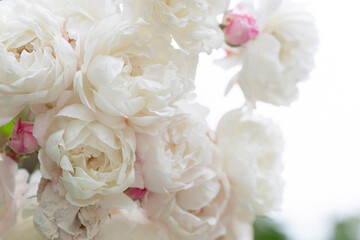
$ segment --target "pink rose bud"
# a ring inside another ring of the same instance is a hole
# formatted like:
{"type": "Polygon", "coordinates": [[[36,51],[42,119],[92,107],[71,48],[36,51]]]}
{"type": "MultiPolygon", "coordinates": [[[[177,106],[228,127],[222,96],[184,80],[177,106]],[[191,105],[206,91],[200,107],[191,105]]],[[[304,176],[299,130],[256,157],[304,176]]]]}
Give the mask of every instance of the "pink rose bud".
{"type": "Polygon", "coordinates": [[[223,30],[225,34],[225,39],[227,44],[231,46],[238,46],[242,45],[255,38],[259,33],[259,31],[256,25],[256,21],[254,15],[248,10],[244,6],[239,5],[233,10],[227,13],[224,17],[222,25],[223,30]]]}
{"type": "Polygon", "coordinates": [[[143,199],[145,196],[148,190],[145,188],[146,189],[134,188],[127,188],[129,189],[125,192],[130,198],[135,199],[143,199]]]}
{"type": "Polygon", "coordinates": [[[30,122],[22,122],[22,121],[21,117],[16,123],[12,132],[10,140],[8,144],[13,151],[19,154],[29,154],[33,152],[39,148],[38,142],[37,141],[33,135],[33,128],[34,124],[30,122]]]}

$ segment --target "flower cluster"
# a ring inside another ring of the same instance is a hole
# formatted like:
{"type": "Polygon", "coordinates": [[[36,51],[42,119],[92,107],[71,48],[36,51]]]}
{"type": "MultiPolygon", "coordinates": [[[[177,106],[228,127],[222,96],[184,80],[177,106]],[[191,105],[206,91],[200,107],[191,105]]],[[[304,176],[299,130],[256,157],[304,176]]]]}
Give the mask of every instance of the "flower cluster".
{"type": "Polygon", "coordinates": [[[252,103],[259,100],[282,105],[295,95],[295,83],[304,78],[311,68],[314,35],[311,18],[286,1],[276,1],[275,5],[263,0],[259,12],[247,4],[228,12],[219,27],[218,16],[227,12],[228,1],[200,0],[1,0],[0,8],[0,126],[14,121],[12,133],[0,156],[0,239],[70,240],[81,239],[129,240],[133,239],[180,240],[236,240],[250,238],[252,234],[250,226],[256,216],[266,216],[280,207],[283,184],[281,176],[283,141],[279,128],[269,120],[254,114],[252,103]],[[220,48],[225,43],[229,44],[228,54],[244,66],[236,78],[250,102],[243,107],[226,114],[214,132],[206,124],[204,107],[191,103],[199,54],[220,48]],[[39,163],[39,170],[30,175],[26,170],[17,168],[29,157],[35,157],[39,163]]]}
{"type": "Polygon", "coordinates": [[[310,14],[306,12],[303,5],[294,3],[293,0],[271,0],[267,1],[259,1],[257,8],[254,4],[244,3],[240,3],[234,10],[230,11],[225,15],[223,25],[224,31],[228,44],[225,48],[227,55],[225,60],[220,63],[226,67],[231,67],[235,65],[241,65],[241,70],[233,78],[228,87],[227,92],[237,83],[241,88],[246,98],[250,102],[255,103],[259,101],[279,106],[285,105],[286,106],[290,105],[298,96],[297,84],[302,81],[306,80],[314,66],[314,54],[318,45],[318,37],[313,18],[310,14]]]}

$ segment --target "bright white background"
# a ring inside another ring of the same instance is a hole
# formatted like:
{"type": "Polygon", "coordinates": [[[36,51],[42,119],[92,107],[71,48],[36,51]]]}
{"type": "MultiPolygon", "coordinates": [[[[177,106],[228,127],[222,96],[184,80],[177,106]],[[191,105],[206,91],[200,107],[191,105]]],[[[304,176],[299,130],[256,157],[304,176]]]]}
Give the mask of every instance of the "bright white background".
{"type": "MultiPolygon", "coordinates": [[[[312,73],[309,81],[299,84],[300,98],[289,108],[278,108],[261,103],[256,111],[271,119],[281,126],[286,142],[286,150],[284,156],[285,167],[283,175],[287,183],[284,194],[283,211],[276,215],[276,219],[284,223],[286,229],[295,240],[326,240],[332,223],[336,219],[345,216],[360,215],[360,58],[360,2],[356,0],[305,0],[309,10],[315,16],[320,38],[320,46],[316,58],[317,67],[312,73]]],[[[214,129],[222,115],[230,110],[241,106],[244,100],[239,89],[234,90],[225,98],[223,94],[225,88],[234,71],[225,71],[211,62],[224,56],[222,51],[216,51],[210,56],[202,56],[198,72],[197,83],[198,101],[210,108],[209,125],[214,129]]]]}

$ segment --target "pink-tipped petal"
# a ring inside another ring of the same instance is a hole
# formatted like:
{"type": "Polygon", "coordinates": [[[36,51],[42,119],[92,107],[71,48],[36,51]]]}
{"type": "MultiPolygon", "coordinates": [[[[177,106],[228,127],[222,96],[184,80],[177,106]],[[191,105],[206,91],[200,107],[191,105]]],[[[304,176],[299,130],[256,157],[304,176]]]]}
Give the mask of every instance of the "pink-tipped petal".
{"type": "Polygon", "coordinates": [[[134,188],[130,188],[125,192],[130,198],[135,199],[143,199],[145,196],[148,190],[145,188],[146,189],[134,188]]]}

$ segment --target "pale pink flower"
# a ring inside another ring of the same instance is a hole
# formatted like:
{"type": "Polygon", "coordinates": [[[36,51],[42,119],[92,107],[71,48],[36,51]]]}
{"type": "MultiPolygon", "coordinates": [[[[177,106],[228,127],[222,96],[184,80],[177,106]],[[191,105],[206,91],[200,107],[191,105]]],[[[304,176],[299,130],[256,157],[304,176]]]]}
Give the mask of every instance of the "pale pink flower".
{"type": "Polygon", "coordinates": [[[233,10],[227,13],[224,17],[223,23],[226,43],[232,46],[239,46],[245,44],[256,37],[259,33],[259,30],[256,25],[256,20],[254,15],[247,9],[243,6],[239,5],[233,10]]]}
{"type": "Polygon", "coordinates": [[[14,152],[22,154],[29,154],[33,152],[37,149],[40,148],[36,139],[33,135],[33,128],[34,124],[30,122],[22,122],[22,121],[21,117],[16,123],[12,132],[10,140],[8,144],[14,152]]]}

